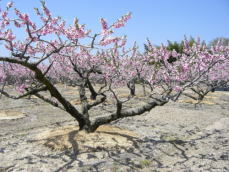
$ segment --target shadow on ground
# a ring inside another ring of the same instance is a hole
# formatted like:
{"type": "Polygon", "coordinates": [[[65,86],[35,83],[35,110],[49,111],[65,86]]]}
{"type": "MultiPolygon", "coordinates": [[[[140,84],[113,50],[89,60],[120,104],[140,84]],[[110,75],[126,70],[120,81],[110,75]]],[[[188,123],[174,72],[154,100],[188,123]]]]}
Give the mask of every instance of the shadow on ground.
{"type": "MultiPolygon", "coordinates": [[[[197,151],[196,154],[190,154],[189,149],[198,150],[198,144],[204,142],[210,137],[216,137],[220,131],[215,131],[211,133],[206,133],[196,138],[188,140],[182,140],[178,139],[170,140],[155,140],[147,137],[140,139],[123,134],[113,133],[112,134],[121,136],[126,138],[133,143],[131,147],[124,147],[106,148],[101,146],[96,148],[88,146],[86,150],[79,150],[79,144],[75,138],[79,131],[71,131],[68,135],[68,140],[71,144],[71,149],[67,149],[63,151],[50,151],[50,154],[46,155],[38,154],[34,154],[16,160],[26,160],[28,165],[29,164],[39,163],[48,165],[49,161],[61,160],[61,164],[57,166],[52,171],[58,172],[68,170],[72,170],[76,169],[82,171],[99,171],[103,170],[118,171],[120,168],[125,171],[139,171],[144,168],[158,170],[163,170],[171,169],[179,166],[180,169],[190,169],[190,163],[199,168],[203,168],[200,162],[205,161],[209,162],[210,166],[214,162],[225,161],[229,161],[229,156],[226,152],[218,156],[214,156],[209,152],[202,153],[197,151]],[[165,156],[166,158],[160,158],[165,156]],[[168,162],[164,161],[167,159],[168,162]]],[[[219,138],[219,146],[227,146],[229,142],[225,138],[219,138]],[[224,139],[224,141],[220,141],[224,139]]],[[[1,172],[14,168],[13,166],[0,169],[1,172]]],[[[228,167],[224,166],[218,170],[228,170],[228,167]]],[[[217,170],[217,168],[209,166],[208,168],[217,170]]],[[[218,149],[213,147],[216,151],[218,149]]]]}

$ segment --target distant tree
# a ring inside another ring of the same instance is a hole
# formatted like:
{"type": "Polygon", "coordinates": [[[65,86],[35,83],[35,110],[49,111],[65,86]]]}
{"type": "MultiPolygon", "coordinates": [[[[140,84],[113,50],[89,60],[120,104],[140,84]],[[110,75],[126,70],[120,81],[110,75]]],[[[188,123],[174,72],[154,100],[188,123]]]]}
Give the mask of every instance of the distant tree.
{"type": "Polygon", "coordinates": [[[182,43],[175,42],[177,41],[173,42],[169,40],[168,41],[167,40],[168,44],[166,48],[168,48],[166,49],[171,51],[174,50],[178,53],[182,53],[183,51],[183,43],[181,42],[182,43]]]}
{"type": "Polygon", "coordinates": [[[210,40],[209,46],[212,46],[217,44],[220,43],[220,44],[225,46],[229,46],[229,38],[221,37],[217,37],[219,38],[216,38],[211,41],[210,40]]]}
{"type": "MultiPolygon", "coordinates": [[[[155,48],[160,49],[161,47],[165,47],[166,49],[167,50],[171,52],[173,51],[175,53],[171,53],[170,57],[168,58],[168,62],[171,63],[175,62],[177,60],[178,56],[178,54],[182,54],[186,52],[184,52],[185,47],[191,47],[198,44],[198,45],[203,47],[207,45],[206,44],[205,41],[200,42],[200,39],[198,38],[195,39],[195,38],[191,36],[189,39],[186,38],[180,42],[167,40],[168,45],[155,46],[155,48]]],[[[152,46],[151,42],[150,45],[149,43],[150,41],[147,39],[148,44],[144,44],[144,48],[146,52],[149,51],[149,46],[152,46]]]]}

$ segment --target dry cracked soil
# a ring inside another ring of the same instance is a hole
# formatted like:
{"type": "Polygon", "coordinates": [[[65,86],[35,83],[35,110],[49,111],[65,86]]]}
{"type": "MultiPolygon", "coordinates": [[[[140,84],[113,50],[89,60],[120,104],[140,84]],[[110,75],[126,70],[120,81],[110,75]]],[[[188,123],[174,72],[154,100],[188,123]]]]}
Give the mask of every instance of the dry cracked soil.
{"type": "MultiPolygon", "coordinates": [[[[154,108],[151,111],[139,116],[125,118],[114,122],[97,133],[93,139],[76,134],[76,121],[70,116],[64,112],[56,108],[50,106],[33,97],[29,100],[23,99],[15,101],[2,97],[0,100],[0,172],[11,171],[42,172],[65,171],[69,172],[84,171],[126,172],[127,171],[155,171],[195,172],[202,171],[225,172],[229,172],[229,92],[217,91],[210,94],[202,104],[195,106],[192,101],[183,98],[178,102],[171,102],[163,106],[154,108]],[[109,137],[105,138],[99,135],[105,130],[109,137]],[[112,129],[112,137],[107,133],[112,129]],[[36,139],[42,136],[43,141],[36,139]],[[47,135],[51,138],[47,142],[47,135]]],[[[74,100],[75,89],[59,88],[69,100],[74,100]]],[[[92,113],[94,116],[99,115],[103,115],[101,110],[95,108],[92,113]]],[[[128,106],[134,106],[134,102],[130,102],[128,106]]],[[[108,109],[112,109],[112,103],[110,103],[108,109]]]]}

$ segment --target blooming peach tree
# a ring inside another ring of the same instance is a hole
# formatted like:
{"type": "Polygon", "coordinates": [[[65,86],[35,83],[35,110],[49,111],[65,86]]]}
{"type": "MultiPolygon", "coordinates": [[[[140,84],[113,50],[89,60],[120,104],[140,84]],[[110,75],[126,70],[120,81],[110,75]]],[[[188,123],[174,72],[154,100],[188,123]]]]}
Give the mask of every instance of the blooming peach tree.
{"type": "Polygon", "coordinates": [[[220,42],[214,46],[208,47],[198,39],[194,43],[192,39],[192,44],[185,38],[183,42],[183,49],[181,53],[177,53],[175,50],[171,51],[167,50],[166,47],[162,46],[159,49],[152,46],[149,41],[147,47],[147,52],[151,57],[151,63],[155,66],[160,66],[160,69],[162,69],[162,73],[158,76],[163,76],[165,83],[171,84],[175,83],[175,87],[174,87],[177,91],[182,90],[183,94],[189,97],[199,101],[203,100],[204,96],[208,94],[211,91],[213,91],[217,88],[225,87],[228,88],[229,84],[229,46],[225,46],[220,42]],[[190,90],[189,93],[183,91],[186,90],[190,90]],[[172,62],[169,60],[173,58],[172,62]]]}
{"type": "Polygon", "coordinates": [[[77,17],[72,25],[67,25],[65,21],[59,17],[54,17],[46,6],[45,2],[42,2],[42,8],[34,10],[40,22],[33,22],[28,14],[23,13],[16,8],[13,9],[13,3],[9,2],[6,9],[1,9],[0,26],[0,43],[3,51],[0,57],[0,82],[1,86],[0,93],[9,98],[18,99],[33,95],[52,105],[65,111],[75,118],[79,125],[80,130],[85,130],[88,132],[93,132],[101,125],[109,123],[118,119],[130,116],[140,115],[152,109],[157,106],[161,106],[172,100],[176,101],[185,90],[191,89],[199,93],[196,89],[208,86],[212,88],[221,83],[228,84],[228,47],[217,45],[210,48],[204,47],[197,43],[193,46],[189,48],[187,40],[184,42],[185,46],[184,53],[179,54],[175,50],[169,51],[163,46],[159,49],[154,47],[148,42],[148,51],[141,53],[135,44],[132,48],[127,48],[126,43],[126,37],[120,37],[114,36],[113,32],[117,29],[124,26],[131,16],[131,12],[125,15],[109,26],[105,18],[100,20],[102,28],[100,33],[93,34],[91,31],[86,29],[84,25],[80,25],[77,17]],[[137,98],[133,94],[123,98],[119,93],[119,88],[124,87],[129,87],[133,91],[133,87],[129,86],[137,83],[143,83],[147,87],[149,92],[144,99],[145,104],[140,104],[136,102],[137,98]],[[80,105],[75,105],[64,96],[58,88],[56,83],[63,83],[69,85],[78,87],[79,95],[80,105]],[[95,117],[91,120],[91,110],[96,107],[101,109],[108,108],[104,115],[95,117]],[[6,85],[14,85],[17,93],[14,95],[6,89],[6,85]],[[18,29],[25,34],[24,39],[16,35],[18,29]],[[137,104],[133,108],[126,105],[130,100],[137,104]],[[171,63],[167,60],[171,56],[177,59],[171,63]],[[107,106],[109,99],[112,104],[107,106]],[[46,96],[48,92],[51,96],[46,96]]]}

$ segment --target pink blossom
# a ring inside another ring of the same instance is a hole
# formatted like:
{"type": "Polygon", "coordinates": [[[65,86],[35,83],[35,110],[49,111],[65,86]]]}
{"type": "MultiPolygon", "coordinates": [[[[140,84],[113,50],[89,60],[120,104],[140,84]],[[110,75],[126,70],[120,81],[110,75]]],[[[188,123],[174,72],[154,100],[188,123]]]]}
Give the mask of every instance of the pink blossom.
{"type": "Polygon", "coordinates": [[[113,24],[114,29],[115,28],[119,28],[124,26],[127,21],[131,18],[131,13],[130,12],[125,15],[120,18],[122,19],[120,19],[113,24]]]}
{"type": "Polygon", "coordinates": [[[179,86],[175,86],[173,89],[177,92],[181,91],[183,89],[179,86]]]}
{"type": "Polygon", "coordinates": [[[108,45],[112,43],[117,43],[120,39],[121,38],[113,37],[107,37],[105,38],[100,41],[100,45],[104,46],[108,45]]]}
{"type": "Polygon", "coordinates": [[[3,13],[2,11],[2,18],[5,19],[7,17],[8,13],[9,12],[4,11],[3,13]]]}
{"type": "Polygon", "coordinates": [[[14,40],[15,38],[15,37],[12,32],[13,31],[8,29],[5,33],[5,38],[10,41],[14,40]]]}
{"type": "Polygon", "coordinates": [[[113,30],[109,29],[110,30],[102,30],[101,36],[102,35],[103,36],[107,36],[113,33],[113,30]]]}
{"type": "Polygon", "coordinates": [[[47,7],[44,7],[43,9],[46,16],[50,16],[50,12],[47,7]]]}
{"type": "MultiPolygon", "coordinates": [[[[176,92],[184,91],[185,87],[189,88],[205,82],[209,83],[213,85],[219,80],[228,82],[229,71],[228,52],[228,47],[220,45],[215,46],[210,49],[201,45],[200,41],[192,46],[187,39],[184,43],[183,53],[178,54],[175,50],[171,51],[164,46],[157,48],[148,42],[148,48],[147,52],[140,52],[135,44],[133,47],[126,47],[126,37],[112,37],[110,36],[116,28],[123,27],[130,18],[131,14],[126,14],[109,27],[105,19],[100,20],[102,27],[102,34],[96,35],[102,35],[100,40],[95,37],[82,25],[78,24],[78,20],[74,25],[66,26],[64,20],[53,17],[48,9],[43,3],[43,13],[38,14],[41,23],[35,23],[31,21],[29,15],[20,12],[19,10],[15,9],[16,18],[11,15],[9,11],[1,13],[0,27],[0,42],[3,48],[5,47],[12,56],[18,60],[23,60],[27,63],[35,63],[44,58],[44,64],[40,63],[38,66],[41,71],[45,72],[49,64],[52,64],[46,78],[50,76],[60,82],[77,81],[82,81],[82,77],[80,73],[85,77],[90,74],[89,78],[96,82],[98,81],[106,82],[113,87],[118,87],[126,85],[130,81],[138,77],[144,80],[149,86],[158,91],[163,89],[172,90],[176,92]],[[7,29],[15,26],[25,32],[26,37],[21,41],[16,41],[13,30],[7,29]],[[169,64],[168,60],[171,56],[180,58],[169,64]],[[29,24],[30,33],[25,29],[24,24],[29,24]],[[25,58],[16,56],[14,52],[25,55],[25,58]],[[86,42],[91,39],[95,42],[86,42]],[[77,66],[79,71],[74,70],[77,66]],[[60,48],[60,51],[53,51],[60,48]],[[29,57],[28,61],[25,60],[29,57]]],[[[23,92],[27,85],[35,84],[36,78],[31,70],[19,65],[11,64],[7,64],[3,71],[0,61],[0,83],[4,80],[7,72],[11,76],[15,77],[15,87],[19,92],[23,92]]]]}
{"type": "Polygon", "coordinates": [[[24,89],[28,87],[24,84],[20,84],[22,85],[16,86],[16,91],[20,92],[18,93],[22,93],[26,90],[24,89]]]}
{"type": "Polygon", "coordinates": [[[187,72],[189,69],[189,65],[187,64],[185,64],[181,67],[183,67],[183,72],[187,72]]]}
{"type": "Polygon", "coordinates": [[[30,21],[29,20],[29,16],[26,14],[23,14],[19,15],[20,18],[26,22],[30,21]]]}
{"type": "Polygon", "coordinates": [[[119,45],[117,46],[121,47],[125,46],[127,41],[126,36],[125,36],[121,38],[121,41],[119,45]]]}
{"type": "Polygon", "coordinates": [[[12,7],[13,6],[13,2],[12,1],[7,3],[7,7],[8,9],[12,7]]]}
{"type": "Polygon", "coordinates": [[[21,24],[15,20],[14,23],[15,26],[19,28],[21,27],[21,24]]]}
{"type": "Polygon", "coordinates": [[[107,21],[103,18],[100,19],[100,20],[102,27],[103,30],[107,30],[108,28],[107,21]]]}
{"type": "Polygon", "coordinates": [[[172,54],[173,57],[177,57],[178,55],[176,51],[176,50],[173,49],[172,54]]]}

